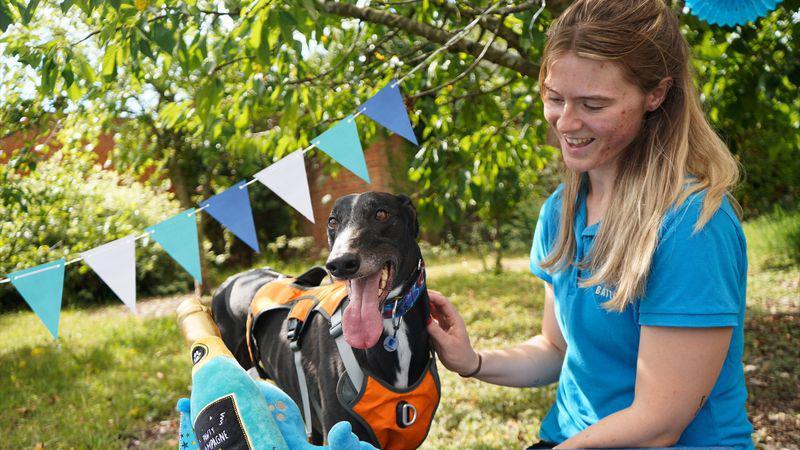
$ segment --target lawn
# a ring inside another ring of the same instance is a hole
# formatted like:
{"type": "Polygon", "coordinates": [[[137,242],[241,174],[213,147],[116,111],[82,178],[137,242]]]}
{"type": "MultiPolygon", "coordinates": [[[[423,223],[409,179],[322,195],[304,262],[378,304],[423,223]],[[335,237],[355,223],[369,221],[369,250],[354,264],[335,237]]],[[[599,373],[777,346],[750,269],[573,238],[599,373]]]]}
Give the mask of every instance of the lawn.
{"type": "MultiPolygon", "coordinates": [[[[54,343],[33,313],[22,312],[0,315],[0,409],[5,411],[0,431],[3,438],[2,448],[176,448],[174,403],[189,392],[190,362],[172,315],[146,305],[174,305],[174,301],[142,302],[143,311],[156,310],[135,317],[121,306],[62,311],[59,342],[54,343]]],[[[745,368],[750,395],[748,406],[759,448],[796,448],[800,438],[800,399],[796,393],[800,380],[800,262],[796,256],[800,247],[800,213],[775,215],[746,224],[750,263],[745,368]]],[[[429,258],[429,285],[451,297],[463,314],[477,348],[494,348],[523,340],[539,330],[543,296],[541,283],[527,272],[524,256],[507,259],[507,268],[501,275],[483,271],[476,257],[429,258]]],[[[554,397],[554,389],[510,389],[462,379],[441,368],[444,397],[424,450],[455,448],[486,449],[520,448],[536,439],[538,426],[554,397]]],[[[300,267],[296,264],[277,267],[291,273],[300,267]]]]}

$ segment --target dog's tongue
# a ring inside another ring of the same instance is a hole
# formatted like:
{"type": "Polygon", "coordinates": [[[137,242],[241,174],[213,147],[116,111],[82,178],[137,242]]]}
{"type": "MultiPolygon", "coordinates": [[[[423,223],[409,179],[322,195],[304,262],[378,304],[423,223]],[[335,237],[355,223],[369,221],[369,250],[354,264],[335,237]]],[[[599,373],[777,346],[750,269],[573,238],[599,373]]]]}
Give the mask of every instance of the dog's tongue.
{"type": "Polygon", "coordinates": [[[378,270],[375,274],[349,281],[349,303],[344,312],[342,320],[343,332],[346,341],[351,347],[365,349],[373,347],[379,339],[383,331],[382,316],[378,306],[377,290],[382,272],[378,270]]]}

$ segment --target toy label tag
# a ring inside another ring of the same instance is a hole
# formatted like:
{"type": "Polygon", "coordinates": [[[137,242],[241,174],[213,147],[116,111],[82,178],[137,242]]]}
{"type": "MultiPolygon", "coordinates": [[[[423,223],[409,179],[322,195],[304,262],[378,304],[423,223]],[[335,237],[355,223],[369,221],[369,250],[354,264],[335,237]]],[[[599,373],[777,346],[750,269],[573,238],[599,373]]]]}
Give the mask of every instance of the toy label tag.
{"type": "Polygon", "coordinates": [[[238,408],[233,394],[223,397],[211,403],[202,410],[197,416],[194,424],[195,434],[201,450],[229,449],[234,450],[252,450],[252,446],[242,425],[238,408]]]}

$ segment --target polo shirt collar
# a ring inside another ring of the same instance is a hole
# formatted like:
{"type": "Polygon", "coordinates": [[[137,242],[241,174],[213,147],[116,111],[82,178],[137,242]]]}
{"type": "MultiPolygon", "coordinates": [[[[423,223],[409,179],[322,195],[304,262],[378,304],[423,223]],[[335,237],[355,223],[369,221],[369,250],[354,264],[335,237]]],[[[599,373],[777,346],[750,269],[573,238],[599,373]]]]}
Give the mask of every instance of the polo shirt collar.
{"type": "Polygon", "coordinates": [[[602,223],[602,220],[587,227],[586,224],[587,218],[586,197],[588,189],[587,180],[584,180],[578,195],[578,200],[576,216],[576,221],[574,225],[574,230],[577,237],[594,237],[598,233],[600,224],[602,223]]]}

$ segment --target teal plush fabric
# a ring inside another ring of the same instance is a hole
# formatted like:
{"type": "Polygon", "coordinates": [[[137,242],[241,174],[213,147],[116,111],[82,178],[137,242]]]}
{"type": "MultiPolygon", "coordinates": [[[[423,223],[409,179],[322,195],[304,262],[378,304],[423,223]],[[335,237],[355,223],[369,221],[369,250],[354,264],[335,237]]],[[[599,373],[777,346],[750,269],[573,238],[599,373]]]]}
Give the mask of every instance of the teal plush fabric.
{"type": "Polygon", "coordinates": [[[243,429],[253,446],[254,450],[311,450],[318,449],[341,450],[377,450],[372,445],[358,440],[348,422],[337,423],[330,431],[328,437],[329,445],[321,447],[312,445],[307,442],[301,414],[297,405],[286,393],[271,383],[253,380],[236,361],[224,356],[218,356],[209,361],[194,375],[191,400],[180,399],[176,408],[181,414],[181,424],[179,450],[191,450],[199,448],[226,448],[236,437],[236,429],[243,429]],[[206,421],[205,433],[195,433],[193,425],[198,425],[197,419],[201,410],[206,412],[201,418],[201,422],[206,421]],[[227,410],[225,415],[220,413],[221,409],[214,406],[235,404],[235,411],[227,410]],[[237,422],[231,423],[231,415],[236,415],[237,422]]]}

